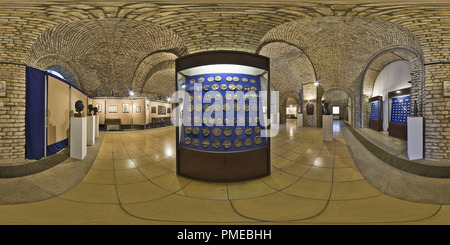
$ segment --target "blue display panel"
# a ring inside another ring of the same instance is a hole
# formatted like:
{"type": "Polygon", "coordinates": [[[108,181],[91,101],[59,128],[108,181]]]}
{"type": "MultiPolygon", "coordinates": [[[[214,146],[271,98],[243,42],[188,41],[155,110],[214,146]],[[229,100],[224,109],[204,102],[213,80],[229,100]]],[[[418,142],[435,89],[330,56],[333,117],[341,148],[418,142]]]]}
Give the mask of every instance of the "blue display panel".
{"type": "Polygon", "coordinates": [[[380,116],[381,110],[380,112],[381,106],[381,102],[383,102],[379,100],[377,101],[371,102],[371,110],[370,119],[373,120],[377,120],[375,121],[381,120],[381,114],[380,116]]]}
{"type": "Polygon", "coordinates": [[[189,94],[189,99],[183,103],[183,122],[181,129],[180,146],[196,150],[222,152],[250,150],[267,146],[267,142],[266,138],[261,136],[261,132],[266,129],[263,117],[263,108],[259,94],[261,87],[260,77],[243,74],[217,73],[186,77],[184,90],[189,94]]]}
{"type": "Polygon", "coordinates": [[[390,122],[393,123],[406,125],[407,123],[407,117],[410,116],[410,97],[409,95],[407,96],[397,97],[392,99],[391,113],[390,122]]]}

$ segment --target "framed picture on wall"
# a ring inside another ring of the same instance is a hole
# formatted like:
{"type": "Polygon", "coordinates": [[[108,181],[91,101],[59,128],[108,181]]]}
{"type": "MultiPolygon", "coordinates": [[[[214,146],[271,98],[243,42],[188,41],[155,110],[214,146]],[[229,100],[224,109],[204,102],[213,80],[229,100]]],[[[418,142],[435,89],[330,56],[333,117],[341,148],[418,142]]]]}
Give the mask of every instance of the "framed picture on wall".
{"type": "Polygon", "coordinates": [[[129,113],[129,104],[127,103],[123,103],[123,113],[129,113]]]}
{"type": "Polygon", "coordinates": [[[158,106],[158,115],[165,115],[166,113],[166,107],[164,106],[158,106]]]}
{"type": "Polygon", "coordinates": [[[117,113],[118,111],[118,106],[116,105],[110,105],[108,108],[108,112],[111,113],[117,113]]]}
{"type": "Polygon", "coordinates": [[[447,97],[450,97],[450,80],[446,80],[448,81],[443,81],[443,95],[447,97]]]}
{"type": "Polygon", "coordinates": [[[102,110],[102,104],[101,103],[97,103],[95,107],[97,107],[98,111],[97,109],[97,112],[101,112],[102,110]]]}
{"type": "Polygon", "coordinates": [[[136,106],[136,112],[139,113],[141,112],[141,106],[136,106]]]}
{"type": "Polygon", "coordinates": [[[151,112],[152,114],[156,114],[156,107],[151,107],[151,112]]]}
{"type": "Polygon", "coordinates": [[[171,113],[171,108],[169,106],[167,109],[167,113],[171,113]]]}
{"type": "Polygon", "coordinates": [[[6,97],[6,81],[0,81],[0,97],[6,97]]]}

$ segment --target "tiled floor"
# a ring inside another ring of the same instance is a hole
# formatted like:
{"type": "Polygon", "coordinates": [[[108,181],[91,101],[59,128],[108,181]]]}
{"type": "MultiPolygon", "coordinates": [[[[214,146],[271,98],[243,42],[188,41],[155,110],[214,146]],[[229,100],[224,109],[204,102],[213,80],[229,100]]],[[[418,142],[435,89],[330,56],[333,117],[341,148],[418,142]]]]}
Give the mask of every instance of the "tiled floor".
{"type": "Polygon", "coordinates": [[[0,224],[223,224],[424,224],[450,224],[450,208],[447,194],[450,190],[450,180],[427,178],[405,173],[382,162],[365,149],[339,120],[334,122],[334,142],[323,142],[321,128],[297,128],[294,121],[289,120],[286,125],[281,126],[278,136],[272,139],[272,175],[251,181],[228,183],[213,183],[197,181],[177,176],[175,172],[175,129],[171,127],[136,132],[102,133],[102,142],[98,142],[98,154],[92,153],[91,161],[69,159],[55,167],[33,175],[16,178],[0,179],[0,224]]]}

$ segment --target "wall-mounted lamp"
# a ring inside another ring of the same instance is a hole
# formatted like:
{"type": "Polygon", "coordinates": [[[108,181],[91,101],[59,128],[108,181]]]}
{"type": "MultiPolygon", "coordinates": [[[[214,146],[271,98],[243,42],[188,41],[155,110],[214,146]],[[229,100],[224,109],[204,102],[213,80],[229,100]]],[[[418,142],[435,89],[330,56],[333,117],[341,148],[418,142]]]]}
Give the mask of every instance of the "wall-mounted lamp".
{"type": "Polygon", "coordinates": [[[313,84],[316,86],[320,85],[319,84],[319,82],[317,81],[313,84]]]}

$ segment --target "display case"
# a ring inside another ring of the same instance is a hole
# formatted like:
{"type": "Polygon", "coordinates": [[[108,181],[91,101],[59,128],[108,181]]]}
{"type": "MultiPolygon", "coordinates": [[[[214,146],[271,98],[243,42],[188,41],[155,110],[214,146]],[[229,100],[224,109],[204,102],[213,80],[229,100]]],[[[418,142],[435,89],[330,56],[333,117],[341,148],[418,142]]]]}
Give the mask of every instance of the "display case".
{"type": "Polygon", "coordinates": [[[231,51],[209,51],[181,57],[176,60],[176,89],[183,102],[176,105],[178,109],[173,113],[178,116],[178,123],[176,128],[177,174],[183,176],[206,181],[241,181],[265,176],[270,174],[270,137],[269,133],[270,125],[270,102],[269,59],[263,56],[241,52],[231,51]]]}
{"type": "Polygon", "coordinates": [[[369,99],[370,107],[371,111],[370,112],[369,124],[369,128],[373,129],[377,131],[382,131],[383,129],[383,121],[382,114],[383,110],[382,105],[382,96],[377,96],[369,99]]]}
{"type": "Polygon", "coordinates": [[[410,88],[400,89],[402,90],[393,91],[388,93],[389,99],[389,135],[406,140],[407,138],[407,119],[410,115],[410,88]]]}

